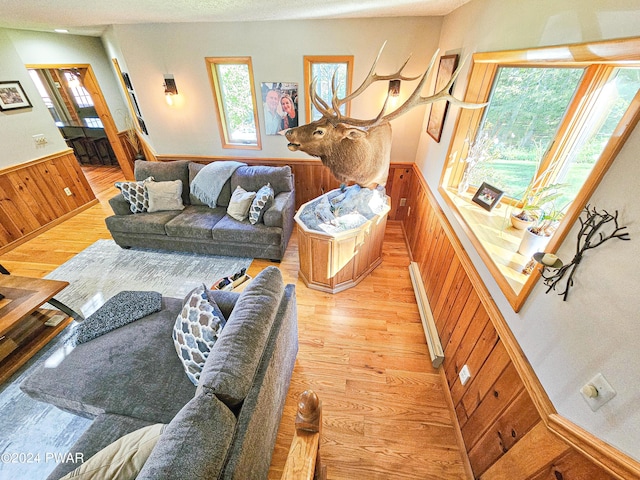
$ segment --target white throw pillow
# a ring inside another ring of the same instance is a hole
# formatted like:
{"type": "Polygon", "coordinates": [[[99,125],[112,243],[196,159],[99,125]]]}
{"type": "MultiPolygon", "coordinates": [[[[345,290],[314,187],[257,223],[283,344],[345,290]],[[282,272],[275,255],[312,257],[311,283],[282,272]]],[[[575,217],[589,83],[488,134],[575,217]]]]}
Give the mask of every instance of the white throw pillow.
{"type": "Polygon", "coordinates": [[[138,475],[166,427],[166,424],[154,424],[142,428],[123,436],[98,452],[73,471],[66,475],[61,480],[75,479],[86,480],[134,480],[138,475]]]}
{"type": "Polygon", "coordinates": [[[256,192],[248,192],[241,187],[237,186],[231,197],[227,212],[231,217],[239,221],[247,220],[249,209],[256,195],[256,192]]]}
{"type": "Polygon", "coordinates": [[[182,210],[185,208],[182,201],[182,181],[178,180],[168,181],[159,182],[151,181],[146,183],[148,199],[148,212],[182,210]]]}

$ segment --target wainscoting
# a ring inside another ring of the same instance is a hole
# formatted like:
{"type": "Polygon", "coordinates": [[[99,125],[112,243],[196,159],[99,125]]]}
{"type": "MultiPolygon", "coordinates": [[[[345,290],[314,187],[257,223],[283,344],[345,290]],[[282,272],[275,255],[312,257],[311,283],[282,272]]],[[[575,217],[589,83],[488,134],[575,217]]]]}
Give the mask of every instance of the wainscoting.
{"type": "Polygon", "coordinates": [[[35,236],[98,202],[71,149],[53,155],[0,170],[0,255],[35,236]],[[65,188],[69,189],[71,195],[65,194],[65,188]]]}
{"type": "Polygon", "coordinates": [[[441,372],[449,388],[453,408],[460,427],[460,439],[464,444],[474,477],[482,479],[516,479],[524,480],[597,478],[603,480],[614,478],[638,478],[638,464],[556,414],[554,409],[496,306],[418,169],[414,168],[410,181],[407,204],[410,210],[403,223],[407,241],[413,261],[417,262],[444,350],[445,358],[441,372]],[[471,380],[463,387],[457,373],[465,363],[473,374],[471,380]]]}
{"type": "MultiPolygon", "coordinates": [[[[296,195],[296,209],[305,203],[323,194],[340,186],[340,182],[334,178],[329,169],[322,164],[320,160],[311,158],[307,159],[233,157],[212,157],[190,156],[158,155],[154,158],[158,161],[186,160],[206,164],[214,161],[229,160],[241,161],[251,165],[270,165],[277,166],[290,165],[294,176],[296,195]]],[[[401,199],[407,197],[412,173],[412,163],[395,163],[391,162],[386,189],[387,195],[391,197],[391,210],[388,217],[389,220],[402,220],[406,214],[407,206],[401,206],[401,199]]]]}

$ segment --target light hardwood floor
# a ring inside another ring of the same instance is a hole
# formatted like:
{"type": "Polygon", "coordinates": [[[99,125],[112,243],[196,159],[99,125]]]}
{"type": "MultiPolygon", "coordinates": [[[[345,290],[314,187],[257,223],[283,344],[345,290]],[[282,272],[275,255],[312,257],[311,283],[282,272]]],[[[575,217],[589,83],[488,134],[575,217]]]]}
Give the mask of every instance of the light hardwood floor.
{"type": "MultiPolygon", "coordinates": [[[[383,263],[356,287],[334,295],[309,289],[298,278],[297,238],[295,232],[280,266],[286,282],[296,284],[300,346],[269,475],[270,479],[279,479],[294,430],[294,417],[299,394],[306,389],[315,389],[323,402],[323,433],[321,452],[330,479],[425,479],[442,480],[466,478],[462,455],[458,447],[451,415],[439,374],[431,365],[408,271],[409,257],[400,222],[388,222],[383,249],[383,263]]],[[[101,203],[81,213],[0,257],[0,262],[15,275],[42,277],[97,240],[110,237],[103,219],[112,212],[106,200],[117,192],[112,183],[122,177],[117,167],[82,167],[101,203]]],[[[254,259],[248,273],[253,276],[273,262],[254,259]]]]}

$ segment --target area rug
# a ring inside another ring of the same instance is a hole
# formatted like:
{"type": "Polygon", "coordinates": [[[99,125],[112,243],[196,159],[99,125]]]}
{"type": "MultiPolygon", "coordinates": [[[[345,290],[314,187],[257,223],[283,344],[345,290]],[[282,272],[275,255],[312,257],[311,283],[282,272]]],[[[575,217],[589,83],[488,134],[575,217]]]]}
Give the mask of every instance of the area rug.
{"type": "MultiPolygon", "coordinates": [[[[249,266],[252,259],[170,252],[142,249],[123,250],[111,240],[100,240],[95,243],[49,274],[45,278],[69,281],[70,285],[54,298],[87,317],[118,292],[129,290],[156,291],[166,296],[181,298],[194,288],[202,284],[211,285],[217,280],[249,266]]],[[[72,333],[73,323],[44,348],[0,387],[0,479],[25,480],[45,479],[73,444],[89,426],[92,421],[62,411],[50,405],[32,400],[19,389],[20,384],[38,364],[58,352],[72,333]]]]}

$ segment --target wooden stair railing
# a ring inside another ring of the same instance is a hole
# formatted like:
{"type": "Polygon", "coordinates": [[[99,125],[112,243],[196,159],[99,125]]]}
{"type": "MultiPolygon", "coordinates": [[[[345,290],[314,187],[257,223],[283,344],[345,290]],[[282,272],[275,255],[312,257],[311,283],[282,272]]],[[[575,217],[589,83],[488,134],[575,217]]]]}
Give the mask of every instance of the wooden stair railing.
{"type": "Polygon", "coordinates": [[[308,390],[299,395],[298,409],[295,421],[295,432],[283,471],[282,480],[326,480],[326,466],[322,465],[319,448],[322,423],[322,403],[315,392],[308,390]]]}

